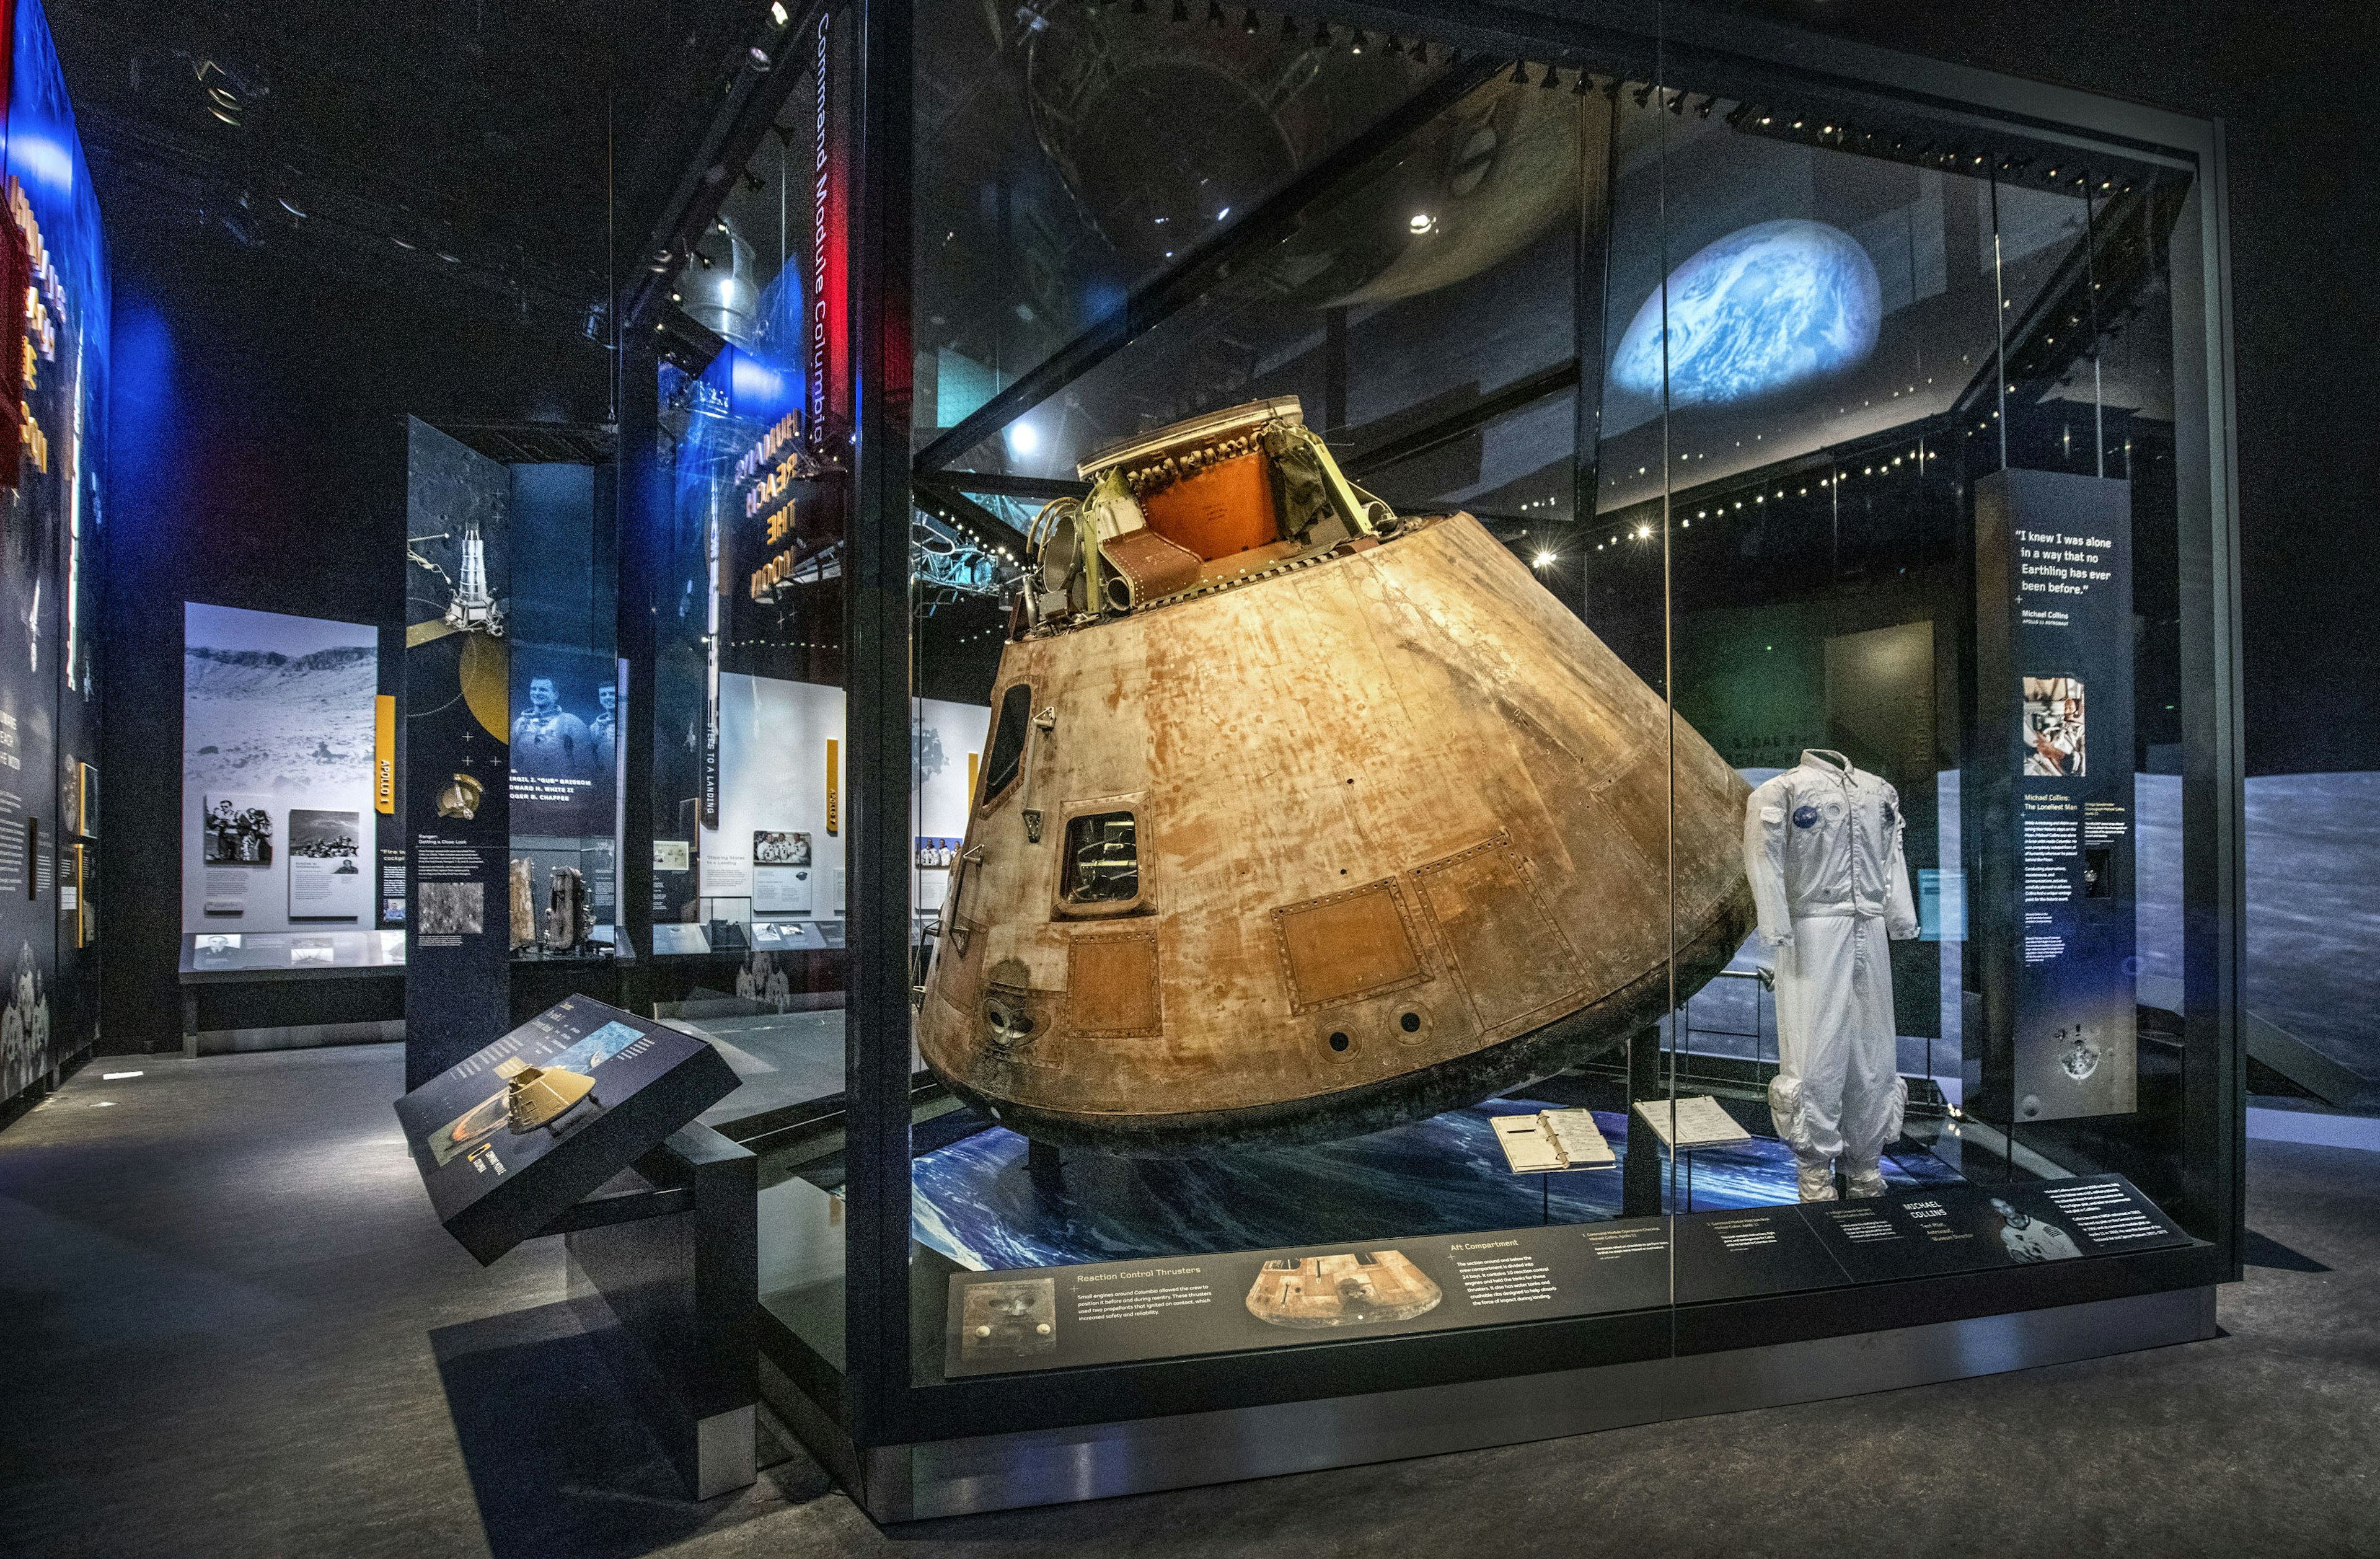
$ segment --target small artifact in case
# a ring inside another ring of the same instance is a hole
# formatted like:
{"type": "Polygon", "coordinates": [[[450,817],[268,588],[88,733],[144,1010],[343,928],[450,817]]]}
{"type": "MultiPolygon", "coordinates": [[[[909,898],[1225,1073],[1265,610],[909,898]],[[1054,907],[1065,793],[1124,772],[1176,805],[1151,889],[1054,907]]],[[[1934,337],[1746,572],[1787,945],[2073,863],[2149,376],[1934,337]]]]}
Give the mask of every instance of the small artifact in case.
{"type": "Polygon", "coordinates": [[[1564,1109],[1495,1117],[1492,1125],[1512,1173],[1536,1173],[1612,1166],[1618,1161],[1589,1109],[1564,1109]]]}
{"type": "Polygon", "coordinates": [[[962,1323],[961,1352],[963,1358],[1023,1357],[1050,1352],[1055,1348],[1056,1305],[1054,1279],[1037,1279],[975,1285],[965,1292],[962,1323]]]}
{"type": "Polygon", "coordinates": [[[582,945],[590,938],[593,927],[592,907],[583,874],[575,868],[555,868],[550,875],[548,899],[542,936],[543,945],[552,952],[569,952],[582,945]]]}
{"type": "Polygon", "coordinates": [[[514,858],[509,864],[509,903],[510,945],[516,951],[535,944],[538,940],[537,919],[534,907],[531,883],[531,864],[527,859],[514,858]]]}
{"type": "Polygon", "coordinates": [[[1670,1150],[1721,1146],[1749,1141],[1752,1135],[1731,1117],[1717,1099],[1709,1096],[1681,1096],[1672,1101],[1661,1100],[1642,1101],[1634,1105],[1635,1113],[1670,1150]]]}

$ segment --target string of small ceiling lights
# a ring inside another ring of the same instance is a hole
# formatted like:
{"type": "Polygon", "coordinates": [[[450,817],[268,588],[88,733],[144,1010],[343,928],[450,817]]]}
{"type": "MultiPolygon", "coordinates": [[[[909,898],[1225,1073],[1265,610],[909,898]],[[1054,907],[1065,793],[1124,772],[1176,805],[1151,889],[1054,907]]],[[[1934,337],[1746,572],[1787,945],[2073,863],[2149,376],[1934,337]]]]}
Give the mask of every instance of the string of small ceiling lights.
{"type": "MultiPolygon", "coordinates": [[[[1944,171],[2060,189],[2095,197],[2129,195],[2138,185],[2133,176],[2103,168],[2095,170],[2070,158],[2002,152],[1925,136],[1922,132],[1863,128],[1811,111],[1798,111],[1770,104],[1742,102],[1724,116],[1726,123],[1740,132],[1773,140],[1790,140],[1853,154],[1876,157],[1944,171]]],[[[1706,117],[1713,100],[1706,99],[1698,111],[1706,117]]]]}
{"type": "Polygon", "coordinates": [[[1023,565],[1010,543],[1014,539],[991,536],[969,518],[958,512],[929,500],[925,494],[917,493],[913,500],[918,513],[929,516],[959,533],[986,554],[1021,570],[1023,565]]]}
{"type": "MultiPolygon", "coordinates": [[[[1972,177],[2018,182],[2093,201],[2128,196],[2139,186],[2134,176],[2050,156],[1996,152],[1909,129],[1864,128],[1815,110],[1799,111],[1771,103],[1734,100],[1721,117],[1736,132],[1972,177]]],[[[1730,101],[1720,95],[1597,73],[1575,62],[1539,63],[1517,58],[1507,80],[1551,91],[1567,85],[1574,97],[1598,93],[1616,106],[1623,91],[1639,110],[1658,105],[1674,116],[1706,120],[1730,101]]],[[[1276,31],[1280,41],[1413,64],[1455,64],[1464,57],[1463,49],[1387,32],[1377,41],[1361,26],[1282,13],[1276,31]]],[[[1845,466],[1815,483],[1821,489],[1901,473],[1912,461],[1919,473],[1942,455],[1923,446],[1864,466],[1856,475],[1845,466]]],[[[1221,0],[1205,0],[1203,27],[1257,36],[1268,30],[1257,6],[1226,7],[1221,0]]],[[[1651,524],[1624,524],[1594,543],[1596,552],[1654,537],[1651,524]]],[[[1126,10],[1133,16],[1153,16],[1151,0],[1087,0],[1087,11],[1126,10]]],[[[1190,0],[1171,0],[1170,19],[1174,26],[1195,25],[1190,0]]],[[[1697,512],[1705,520],[1742,509],[1745,500],[1722,500],[1697,512]]],[[[1780,488],[1749,497],[1755,510],[1788,494],[1780,488]]],[[[1540,570],[1560,560],[1560,554],[1539,548],[1531,560],[1540,570]]],[[[1681,528],[1692,529],[1693,520],[1680,516],[1681,528]]],[[[937,509],[938,516],[957,524],[956,518],[937,509]]]]}
{"type": "MultiPolygon", "coordinates": [[[[2003,178],[2108,196],[2130,193],[2136,186],[2131,177],[2042,155],[1999,152],[1911,130],[1859,127],[1817,110],[1801,111],[1765,103],[1737,100],[1723,116],[1731,128],[1770,139],[1797,140],[1833,150],[1972,174],[1990,172],[2003,178]]],[[[1519,58],[1508,78],[1512,83],[1555,91],[1566,85],[1579,97],[1597,91],[1614,103],[1624,90],[1639,109],[1658,102],[1673,116],[1707,118],[1727,100],[1718,95],[1597,73],[1575,62],[1539,63],[1519,58]]],[[[1453,64],[1464,57],[1464,51],[1451,45],[1386,32],[1376,40],[1363,26],[1283,13],[1274,31],[1281,41],[1418,64],[1453,64]]],[[[1221,0],[1205,0],[1203,26],[1259,36],[1269,29],[1257,6],[1226,6],[1221,0]]],[[[1135,16],[1154,15],[1151,0],[1090,0],[1091,12],[1123,9],[1135,16]]],[[[1196,23],[1190,0],[1171,0],[1170,20],[1179,27],[1196,23]]]]}
{"type": "MultiPolygon", "coordinates": [[[[1283,13],[1272,29],[1256,6],[1226,6],[1221,0],[1206,0],[1202,25],[1212,30],[1235,30],[1251,36],[1271,31],[1281,43],[1306,44],[1316,49],[1342,49],[1352,57],[1372,57],[1393,62],[1451,65],[1467,56],[1455,46],[1387,31],[1376,37],[1361,25],[1283,13]]],[[[1568,83],[1579,96],[1599,84],[1608,95],[1618,92],[1622,83],[1591,76],[1583,67],[1572,65],[1540,65],[1516,61],[1511,79],[1519,84],[1535,83],[1549,91],[1568,83]]],[[[1093,13],[1123,9],[1135,16],[1154,15],[1150,0],[1091,0],[1086,8],[1093,13]]],[[[1189,0],[1171,0],[1170,19],[1174,25],[1188,26],[1198,23],[1189,0]]]]}
{"type": "MultiPolygon", "coordinates": [[[[1855,471],[1849,459],[1828,467],[1832,475],[1809,479],[1804,475],[1748,495],[1701,502],[1690,517],[1681,505],[1675,512],[1680,529],[1692,530],[1695,521],[1725,520],[1739,512],[1762,513],[1769,504],[1813,496],[1832,497],[1836,489],[1847,489],[1856,482],[1905,475],[1921,475],[1945,454],[1919,445],[1899,453],[1866,457],[1855,471]]],[[[1647,542],[1658,536],[1658,523],[1642,520],[1621,523],[1595,542],[1593,551],[1601,552],[1633,542],[1647,542]]],[[[1560,554],[1541,550],[1535,554],[1534,565],[1541,568],[1560,560],[1560,554]]]]}

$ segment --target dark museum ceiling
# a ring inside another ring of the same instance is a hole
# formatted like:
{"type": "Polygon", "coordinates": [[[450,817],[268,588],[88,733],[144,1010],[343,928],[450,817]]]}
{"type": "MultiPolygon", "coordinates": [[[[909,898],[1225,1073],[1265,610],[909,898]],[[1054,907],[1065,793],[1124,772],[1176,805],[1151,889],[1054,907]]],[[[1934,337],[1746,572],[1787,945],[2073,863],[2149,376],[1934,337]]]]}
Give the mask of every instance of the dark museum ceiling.
{"type": "Polygon", "coordinates": [[[309,0],[242,0],[211,6],[140,4],[132,0],[52,0],[50,14],[113,240],[119,246],[203,240],[249,251],[267,248],[347,281],[454,297],[463,287],[548,331],[587,331],[590,307],[605,298],[606,249],[614,234],[623,253],[638,246],[741,58],[755,7],[710,0],[597,5],[562,0],[420,0],[364,8],[309,0]]]}

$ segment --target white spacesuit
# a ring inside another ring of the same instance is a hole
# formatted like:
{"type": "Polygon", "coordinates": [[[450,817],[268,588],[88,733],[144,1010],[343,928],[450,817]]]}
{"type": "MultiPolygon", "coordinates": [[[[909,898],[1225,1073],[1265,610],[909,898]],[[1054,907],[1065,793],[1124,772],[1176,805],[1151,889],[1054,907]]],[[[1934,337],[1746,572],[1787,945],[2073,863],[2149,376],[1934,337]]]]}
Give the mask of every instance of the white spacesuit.
{"type": "Polygon", "coordinates": [[[1882,1195],[1881,1151],[1900,1132],[1907,1088],[1899,1076],[1888,940],[1912,939],[1919,931],[1902,851],[1903,821],[1894,787],[1832,751],[1808,750],[1798,764],[1755,788],[1746,808],[1745,861],[1763,937],[1778,949],[1776,1001],[1780,1070],[1769,1091],[1777,1131],[1796,1153],[1803,1200],[1834,1200],[1833,1167],[1839,1159],[1853,1196],[1882,1195]]]}

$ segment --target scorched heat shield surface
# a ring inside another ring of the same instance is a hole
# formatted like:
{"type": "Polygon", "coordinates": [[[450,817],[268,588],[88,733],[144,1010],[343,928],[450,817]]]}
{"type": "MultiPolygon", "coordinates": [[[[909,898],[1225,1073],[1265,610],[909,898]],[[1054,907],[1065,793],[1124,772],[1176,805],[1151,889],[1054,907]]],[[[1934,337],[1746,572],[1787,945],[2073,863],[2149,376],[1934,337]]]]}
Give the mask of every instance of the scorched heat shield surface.
{"type": "Polygon", "coordinates": [[[923,1057],[958,1092],[1025,1135],[1134,1153],[1184,1151],[1231,1140],[1316,1140],[1358,1134],[1469,1103],[1572,1065],[1659,1017],[1672,989],[1687,996],[1732,957],[1752,923],[1738,841],[1746,786],[1707,744],[1472,517],[1399,520],[1389,537],[1216,578],[1188,595],[1012,641],[1002,656],[989,755],[917,1028],[923,1057]]]}

